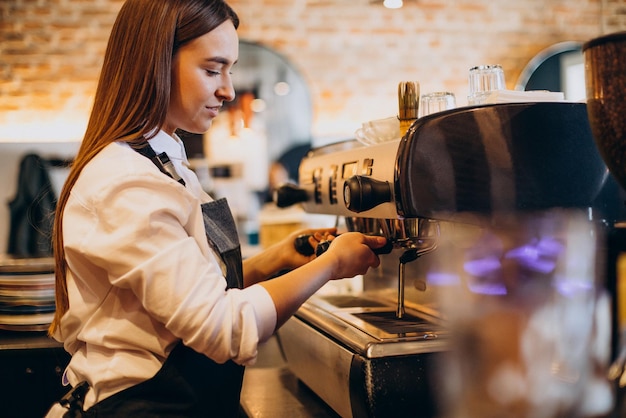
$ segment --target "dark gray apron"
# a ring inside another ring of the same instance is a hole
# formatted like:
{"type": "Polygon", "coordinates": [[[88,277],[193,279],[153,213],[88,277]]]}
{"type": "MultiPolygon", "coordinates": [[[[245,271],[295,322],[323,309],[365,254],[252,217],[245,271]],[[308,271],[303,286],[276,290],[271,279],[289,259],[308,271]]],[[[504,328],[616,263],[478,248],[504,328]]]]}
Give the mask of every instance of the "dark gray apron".
{"type": "MultiPolygon", "coordinates": [[[[186,346],[180,342],[169,355],[162,367],[153,378],[126,389],[94,405],[86,411],[81,411],[86,388],[75,399],[71,397],[72,391],[63,399],[71,398],[70,409],[63,417],[131,417],[135,418],[146,417],[162,418],[175,417],[237,417],[244,370],[243,366],[238,365],[232,361],[220,364],[186,346]]],[[[226,288],[243,288],[242,256],[235,221],[225,198],[214,201],[202,204],[202,210],[206,236],[210,246],[219,254],[226,267],[226,288]]],[[[184,181],[175,173],[165,152],[157,156],[146,141],[145,148],[135,150],[151,159],[163,173],[185,185],[184,181]]]]}

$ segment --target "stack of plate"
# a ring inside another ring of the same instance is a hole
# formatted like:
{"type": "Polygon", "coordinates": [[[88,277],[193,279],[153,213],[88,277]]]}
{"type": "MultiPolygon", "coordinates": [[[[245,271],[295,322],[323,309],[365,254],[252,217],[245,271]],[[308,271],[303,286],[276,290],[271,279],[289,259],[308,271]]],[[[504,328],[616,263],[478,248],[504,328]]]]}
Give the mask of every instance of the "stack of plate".
{"type": "Polygon", "coordinates": [[[34,259],[0,259],[0,329],[14,331],[43,331],[47,329],[53,318],[55,309],[54,296],[55,281],[53,260],[49,258],[38,258],[34,259]]]}

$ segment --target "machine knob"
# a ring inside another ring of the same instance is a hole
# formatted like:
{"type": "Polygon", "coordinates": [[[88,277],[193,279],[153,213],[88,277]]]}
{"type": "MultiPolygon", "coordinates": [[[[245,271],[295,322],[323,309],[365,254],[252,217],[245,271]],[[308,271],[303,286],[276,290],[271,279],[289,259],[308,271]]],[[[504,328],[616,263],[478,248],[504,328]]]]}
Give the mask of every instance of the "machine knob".
{"type": "Polygon", "coordinates": [[[273,195],[273,199],[277,206],[281,208],[285,208],[293,205],[299,203],[308,201],[308,196],[306,190],[300,188],[295,185],[290,183],[287,183],[280,186],[274,191],[273,195]]]}
{"type": "Polygon", "coordinates": [[[344,184],[344,202],[347,208],[351,211],[358,213],[371,209],[383,203],[391,202],[392,198],[391,186],[389,182],[376,180],[369,177],[356,175],[347,179],[344,184]]]}

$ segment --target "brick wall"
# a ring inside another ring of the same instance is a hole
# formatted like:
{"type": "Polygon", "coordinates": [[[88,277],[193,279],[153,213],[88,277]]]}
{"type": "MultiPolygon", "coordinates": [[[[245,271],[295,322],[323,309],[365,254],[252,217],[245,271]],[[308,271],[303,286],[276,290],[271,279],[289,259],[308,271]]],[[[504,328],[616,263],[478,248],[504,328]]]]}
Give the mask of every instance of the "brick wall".
{"type": "MultiPolygon", "coordinates": [[[[455,92],[459,104],[465,104],[467,69],[476,64],[499,63],[504,67],[509,88],[513,87],[522,69],[533,56],[551,44],[565,40],[584,41],[601,34],[626,29],[626,0],[405,0],[405,7],[398,10],[388,10],[367,0],[230,0],[242,19],[240,37],[270,46],[289,59],[305,78],[311,90],[314,113],[314,134],[320,136],[350,135],[362,121],[393,115],[397,111],[396,86],[402,80],[419,80],[423,91],[445,90],[455,92]]],[[[45,130],[47,136],[62,139],[78,139],[84,129],[109,31],[122,0],[0,0],[0,141],[24,137],[45,130]]]]}
{"type": "Polygon", "coordinates": [[[622,0],[602,0],[602,15],[601,17],[603,33],[609,33],[626,30],[626,1],[622,0]]]}

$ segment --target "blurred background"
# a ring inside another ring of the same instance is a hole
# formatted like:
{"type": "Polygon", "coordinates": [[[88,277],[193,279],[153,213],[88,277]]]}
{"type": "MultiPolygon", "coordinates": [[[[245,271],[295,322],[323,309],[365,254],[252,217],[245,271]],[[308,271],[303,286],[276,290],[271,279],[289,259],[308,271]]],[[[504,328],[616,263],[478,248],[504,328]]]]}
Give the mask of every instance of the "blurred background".
{"type": "MultiPolygon", "coordinates": [[[[505,71],[507,88],[516,89],[520,80],[527,80],[529,67],[539,65],[546,52],[559,45],[577,49],[582,42],[602,34],[626,29],[626,0],[404,0],[403,8],[387,9],[380,0],[230,0],[240,17],[241,61],[235,73],[241,100],[247,91],[258,102],[235,103],[236,109],[246,111],[253,105],[254,116],[241,126],[255,130],[254,151],[264,157],[253,163],[232,157],[242,149],[249,149],[250,141],[231,147],[208,139],[198,146],[197,157],[212,160],[212,174],[232,176],[239,166],[252,167],[240,178],[261,178],[247,191],[261,196],[269,187],[266,174],[271,164],[293,148],[315,146],[350,138],[364,121],[397,115],[397,84],[403,80],[419,81],[422,92],[449,91],[456,95],[458,107],[467,104],[467,71],[474,65],[500,64],[505,71]]],[[[108,36],[116,15],[123,2],[119,0],[0,0],[0,174],[4,182],[0,198],[4,203],[14,195],[20,157],[29,151],[61,158],[72,157],[86,125],[108,36]]],[[[5,204],[0,204],[0,253],[4,252],[7,210],[5,204]]],[[[244,138],[240,131],[231,130],[228,136],[244,138]]]]}

